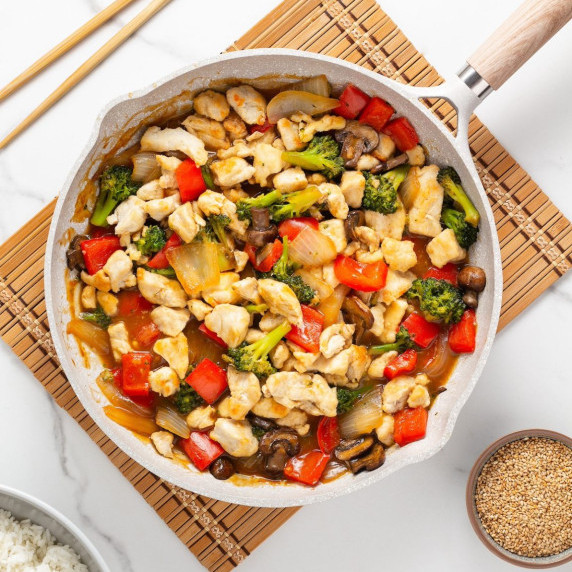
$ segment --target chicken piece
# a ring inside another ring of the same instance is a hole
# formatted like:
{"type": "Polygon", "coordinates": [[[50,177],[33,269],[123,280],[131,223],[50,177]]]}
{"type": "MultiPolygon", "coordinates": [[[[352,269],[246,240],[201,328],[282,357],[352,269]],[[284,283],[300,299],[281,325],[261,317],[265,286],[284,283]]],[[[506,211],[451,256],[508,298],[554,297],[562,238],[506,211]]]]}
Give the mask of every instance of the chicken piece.
{"type": "Polygon", "coordinates": [[[186,307],[187,297],[183,289],[177,280],[173,280],[155,273],[149,272],[142,268],[137,268],[137,283],[142,296],[149,301],[154,304],[167,306],[173,308],[182,308],[186,307]]]}
{"type": "Polygon", "coordinates": [[[359,383],[371,363],[371,359],[365,346],[357,345],[353,345],[349,347],[350,355],[350,363],[346,374],[348,379],[352,383],[359,383]]]}
{"type": "Polygon", "coordinates": [[[116,316],[118,312],[118,298],[112,294],[105,292],[97,291],[97,301],[107,316],[112,317],[116,316]]]}
{"type": "Polygon", "coordinates": [[[246,125],[242,119],[233,111],[231,111],[227,119],[223,120],[223,125],[226,131],[228,132],[230,140],[233,141],[240,139],[244,139],[248,135],[248,131],[246,125]]]}
{"type": "Polygon", "coordinates": [[[274,176],[273,183],[274,188],[286,193],[301,190],[306,188],[308,184],[306,175],[300,167],[292,167],[281,172],[274,176]]]}
{"type": "Polygon", "coordinates": [[[279,314],[285,317],[290,323],[301,327],[303,323],[302,309],[299,301],[291,288],[287,285],[281,282],[270,279],[260,279],[258,283],[259,292],[264,301],[268,306],[270,311],[275,314],[279,314]]]}
{"type": "Polygon", "coordinates": [[[415,385],[408,398],[407,403],[408,407],[413,408],[421,407],[425,408],[429,407],[430,403],[430,397],[429,393],[427,389],[424,385],[415,385]]]}
{"type": "Polygon", "coordinates": [[[362,154],[359,159],[355,170],[362,171],[370,171],[376,167],[381,163],[374,155],[370,154],[362,154]]]}
{"type": "Polygon", "coordinates": [[[165,198],[147,201],[144,207],[146,213],[153,219],[160,222],[171,214],[181,205],[179,192],[177,192],[165,198]]]}
{"type": "Polygon", "coordinates": [[[205,225],[205,221],[196,215],[192,202],[187,202],[180,206],[169,216],[168,223],[170,228],[179,235],[184,242],[189,243],[193,240],[198,233],[205,225]],[[202,223],[200,225],[198,218],[202,223]]]}
{"type": "Polygon", "coordinates": [[[337,219],[345,220],[348,214],[349,208],[347,204],[343,193],[338,185],[330,183],[321,183],[318,187],[323,197],[325,196],[326,205],[331,214],[337,219]]]}
{"type": "Polygon", "coordinates": [[[206,90],[195,97],[193,101],[194,110],[199,114],[219,122],[224,121],[228,116],[230,112],[230,107],[224,94],[210,90],[206,90]]]}
{"type": "Polygon", "coordinates": [[[310,429],[310,426],[308,422],[308,415],[299,409],[292,409],[286,416],[276,420],[277,425],[294,429],[301,436],[307,435],[310,429]]]}
{"type": "Polygon", "coordinates": [[[431,381],[429,377],[424,373],[420,373],[415,376],[415,380],[416,384],[425,386],[429,384],[431,381]]]}
{"type": "Polygon", "coordinates": [[[359,226],[354,229],[355,237],[362,243],[367,246],[370,252],[375,252],[379,250],[380,242],[379,236],[376,231],[371,228],[367,226],[359,226]]]}
{"type": "Polygon", "coordinates": [[[145,211],[145,202],[136,196],[132,195],[118,205],[113,214],[108,217],[108,224],[116,224],[114,233],[119,236],[128,233],[135,233],[141,230],[144,226],[147,215],[145,211]]]}
{"type": "Polygon", "coordinates": [[[217,418],[216,410],[211,405],[205,405],[194,409],[187,415],[186,420],[188,426],[192,429],[201,430],[214,426],[217,418]]]}
{"type": "Polygon", "coordinates": [[[229,149],[230,143],[226,136],[226,132],[222,123],[200,115],[189,115],[182,123],[185,128],[190,133],[200,138],[205,143],[205,148],[211,151],[216,151],[220,149],[229,149]]]}
{"type": "Polygon", "coordinates": [[[180,384],[180,380],[175,371],[170,367],[164,366],[149,373],[149,381],[151,390],[165,397],[169,397],[175,394],[179,390],[180,384]]]}
{"type": "Polygon", "coordinates": [[[248,331],[250,322],[250,315],[246,309],[241,306],[229,304],[219,304],[206,316],[204,322],[207,328],[217,334],[229,347],[234,348],[238,347],[244,340],[248,331]]]}
{"type": "Polygon", "coordinates": [[[369,309],[370,310],[374,318],[373,326],[370,328],[370,332],[377,337],[381,337],[384,329],[384,315],[387,308],[382,304],[378,304],[369,309]]]}
{"type": "Polygon", "coordinates": [[[80,276],[82,281],[86,284],[93,287],[98,290],[103,291],[108,293],[111,288],[111,282],[109,277],[103,270],[99,270],[99,271],[92,275],[91,275],[84,271],[81,272],[80,276]]]}
{"type": "Polygon", "coordinates": [[[133,265],[131,260],[127,254],[121,250],[117,250],[109,257],[103,268],[104,273],[109,277],[110,283],[110,287],[113,292],[119,292],[121,289],[135,286],[136,282],[136,278],[133,272],[133,265]]]}
{"type": "Polygon", "coordinates": [[[87,285],[83,287],[81,295],[81,304],[83,308],[87,310],[94,309],[97,307],[96,290],[93,286],[87,285]]]}
{"type": "Polygon", "coordinates": [[[262,332],[267,333],[284,323],[284,316],[267,311],[262,317],[259,322],[259,328],[262,332]]]}
{"type": "Polygon", "coordinates": [[[235,188],[223,190],[223,195],[229,200],[235,204],[239,201],[245,199],[249,198],[250,195],[243,190],[239,186],[235,188]]]}
{"type": "Polygon", "coordinates": [[[289,408],[299,408],[311,415],[324,415],[330,417],[335,417],[338,402],[336,389],[329,387],[325,379],[319,375],[302,374],[293,372],[279,372],[269,376],[262,390],[265,397],[272,397],[279,403],[289,408]]]}
{"type": "Polygon", "coordinates": [[[327,264],[322,267],[323,280],[330,286],[335,289],[340,283],[335,274],[334,266],[333,262],[327,264]]]}
{"type": "Polygon", "coordinates": [[[351,346],[353,335],[355,331],[355,324],[336,323],[324,329],[320,336],[320,351],[325,358],[330,358],[332,357],[341,351],[351,346]]]}
{"type": "Polygon", "coordinates": [[[162,174],[159,180],[160,188],[167,189],[178,189],[178,183],[175,172],[181,164],[181,160],[175,157],[170,157],[163,155],[156,155],[156,160],[162,170],[162,174]]]}
{"type": "Polygon", "coordinates": [[[315,360],[311,367],[311,371],[316,371],[326,375],[330,383],[342,386],[354,387],[358,384],[346,377],[353,354],[351,347],[340,352],[328,359],[322,356],[315,360]]]}
{"type": "Polygon", "coordinates": [[[289,414],[290,409],[280,404],[273,399],[268,397],[262,397],[252,408],[252,413],[260,417],[271,419],[279,419],[284,417],[289,414]]]}
{"type": "Polygon", "coordinates": [[[406,221],[406,213],[401,202],[398,199],[398,209],[395,213],[389,214],[384,214],[373,211],[365,210],[365,217],[366,225],[375,230],[381,240],[388,237],[398,240],[402,239],[406,221]]]}
{"type": "Polygon", "coordinates": [[[189,366],[189,358],[187,337],[182,332],[174,337],[163,338],[156,341],[153,347],[153,351],[165,359],[169,365],[176,373],[179,378],[184,378],[189,366]]]}
{"type": "Polygon", "coordinates": [[[206,217],[222,214],[230,217],[236,213],[236,205],[221,193],[209,190],[205,190],[199,197],[197,201],[197,205],[200,210],[206,217]]]}
{"type": "Polygon", "coordinates": [[[408,306],[408,302],[403,299],[397,299],[389,304],[386,310],[384,318],[384,326],[383,331],[380,337],[382,343],[393,343],[396,339],[397,332],[402,321],[408,306]]]}
{"type": "Polygon", "coordinates": [[[240,421],[223,418],[218,418],[215,423],[214,429],[210,432],[210,438],[219,443],[226,452],[232,456],[237,457],[249,457],[255,454],[258,450],[259,443],[257,438],[253,435],[251,425],[246,421],[240,421]]]}
{"type": "Polygon", "coordinates": [[[372,151],[372,155],[379,160],[384,162],[388,160],[394,153],[396,149],[395,143],[393,141],[390,136],[380,133],[379,136],[379,142],[376,148],[372,151]]]}
{"type": "Polygon", "coordinates": [[[160,179],[155,179],[141,186],[136,193],[136,197],[144,201],[156,200],[164,198],[165,193],[163,188],[160,183],[160,179]]]}
{"type": "Polygon", "coordinates": [[[407,272],[397,272],[390,269],[388,271],[386,283],[385,287],[380,291],[381,301],[387,305],[401,297],[409,289],[416,278],[415,274],[409,271],[407,272]]]}
{"type": "Polygon", "coordinates": [[[228,384],[231,396],[228,399],[227,407],[228,417],[237,420],[244,420],[246,416],[252,408],[260,399],[262,395],[258,378],[252,372],[240,372],[230,365],[227,371],[228,384]]]}
{"type": "Polygon", "coordinates": [[[304,373],[314,368],[315,363],[320,356],[319,352],[314,353],[308,352],[304,350],[295,344],[288,342],[288,347],[290,348],[292,355],[287,361],[290,365],[289,370],[294,369],[300,373],[304,373]]]}
{"type": "Polygon", "coordinates": [[[379,249],[371,251],[367,250],[363,250],[361,248],[355,252],[355,259],[359,262],[365,264],[370,264],[378,262],[383,260],[383,255],[381,250],[379,249]]]}
{"type": "Polygon", "coordinates": [[[280,172],[284,168],[285,164],[282,159],[282,151],[267,143],[258,143],[254,148],[254,160],[253,165],[255,169],[254,178],[257,184],[263,187],[271,186],[268,180],[270,176],[280,172]]]}
{"type": "Polygon", "coordinates": [[[383,238],[382,248],[383,256],[386,262],[393,271],[405,272],[413,267],[417,264],[417,257],[415,253],[413,242],[407,240],[401,241],[389,237],[383,238]]]}
{"type": "Polygon", "coordinates": [[[452,229],[445,229],[428,243],[426,249],[433,265],[439,268],[441,268],[450,262],[460,262],[465,259],[467,255],[467,251],[459,245],[452,229]]]}
{"type": "Polygon", "coordinates": [[[202,296],[205,301],[213,307],[219,304],[238,304],[242,298],[233,290],[232,285],[240,279],[240,274],[233,272],[225,272],[220,274],[219,283],[213,287],[207,288],[202,291],[202,296]]]}
{"type": "Polygon", "coordinates": [[[386,376],[384,374],[385,368],[391,360],[398,356],[398,351],[389,351],[374,359],[372,361],[368,369],[368,375],[373,379],[382,379],[386,376]]]}
{"type": "Polygon", "coordinates": [[[248,254],[243,251],[235,249],[233,252],[233,254],[235,261],[235,270],[238,272],[242,272],[246,266],[249,260],[248,254]]]}
{"type": "Polygon", "coordinates": [[[230,157],[230,158],[218,161],[214,161],[211,165],[211,169],[215,184],[224,187],[232,187],[250,179],[254,174],[256,169],[244,159],[239,157],[230,157]]]}
{"type": "Polygon", "coordinates": [[[384,414],[381,423],[375,430],[378,439],[381,443],[387,447],[393,446],[394,442],[394,420],[393,416],[388,414],[384,414]]]}
{"type": "MultiPolygon", "coordinates": [[[[125,252],[129,257],[132,261],[142,265],[148,263],[149,257],[145,256],[139,251],[137,247],[134,243],[130,242],[125,248],[125,252]]],[[[133,235],[134,240],[140,239],[135,237],[141,237],[147,227],[143,227],[143,232],[133,235]]],[[[130,235],[128,234],[123,236],[129,237],[130,235]]]]}
{"type": "Polygon", "coordinates": [[[256,278],[252,277],[247,277],[232,284],[233,291],[237,293],[240,297],[257,305],[262,303],[262,298],[259,293],[258,286],[256,278]]]}
{"type": "Polygon", "coordinates": [[[272,364],[277,370],[281,369],[287,360],[290,356],[290,352],[287,345],[281,341],[270,351],[269,356],[272,364]]]}
{"type": "Polygon", "coordinates": [[[354,171],[348,170],[343,173],[340,184],[340,189],[348,205],[353,208],[356,209],[360,208],[362,203],[365,187],[365,176],[359,171],[354,171]]]}
{"type": "Polygon", "coordinates": [[[344,224],[344,221],[339,219],[332,219],[330,220],[326,220],[319,223],[319,228],[320,232],[332,240],[336,248],[336,252],[339,253],[343,252],[347,246],[347,242],[344,224]]]}
{"type": "Polygon", "coordinates": [[[299,151],[305,148],[306,144],[302,142],[300,138],[298,125],[286,118],[281,118],[277,124],[277,129],[287,151],[299,151]]]}
{"type": "Polygon", "coordinates": [[[187,306],[191,314],[199,321],[204,321],[207,315],[212,311],[212,307],[201,300],[188,300],[187,306]]]}
{"type": "Polygon", "coordinates": [[[426,158],[424,150],[421,145],[416,145],[415,147],[405,152],[407,153],[408,159],[408,163],[412,166],[424,166],[426,158]]]}
{"type": "Polygon", "coordinates": [[[127,328],[124,322],[117,322],[119,323],[112,324],[108,327],[107,331],[109,335],[111,347],[115,361],[120,362],[122,355],[132,352],[133,350],[129,340],[129,336],[127,328]]]}
{"type": "Polygon", "coordinates": [[[150,316],[152,320],[162,333],[168,336],[175,336],[184,330],[190,318],[190,312],[186,308],[176,309],[165,306],[158,306],[151,311],[150,316]]]}
{"type": "Polygon", "coordinates": [[[437,236],[441,231],[440,217],[442,208],[444,192],[442,186],[436,181],[439,168],[436,164],[425,167],[412,167],[400,188],[400,194],[404,204],[408,211],[408,227],[410,232],[424,236],[433,237],[437,236]]]}
{"type": "Polygon", "coordinates": [[[414,378],[407,376],[398,376],[387,383],[384,387],[382,397],[382,408],[385,413],[393,414],[401,410],[405,407],[408,398],[415,385],[414,378]]]}
{"type": "Polygon", "coordinates": [[[196,136],[180,128],[171,129],[171,128],[162,129],[156,126],[148,128],[141,140],[141,150],[160,153],[170,151],[180,151],[192,159],[199,166],[206,164],[208,158],[208,154],[202,141],[196,136]]]}
{"type": "Polygon", "coordinates": [[[173,449],[174,435],[167,431],[156,431],[149,436],[158,453],[167,458],[174,458],[173,449]]]}
{"type": "Polygon", "coordinates": [[[346,124],[346,121],[343,117],[335,115],[330,115],[326,114],[316,120],[312,119],[312,118],[307,122],[300,123],[299,128],[299,137],[301,142],[306,143],[310,142],[316,133],[334,130],[339,130],[345,128],[346,124]]]}
{"type": "Polygon", "coordinates": [[[226,99],[232,108],[247,125],[263,125],[266,120],[266,101],[263,95],[249,85],[239,85],[241,86],[230,88],[226,93],[226,99]]]}

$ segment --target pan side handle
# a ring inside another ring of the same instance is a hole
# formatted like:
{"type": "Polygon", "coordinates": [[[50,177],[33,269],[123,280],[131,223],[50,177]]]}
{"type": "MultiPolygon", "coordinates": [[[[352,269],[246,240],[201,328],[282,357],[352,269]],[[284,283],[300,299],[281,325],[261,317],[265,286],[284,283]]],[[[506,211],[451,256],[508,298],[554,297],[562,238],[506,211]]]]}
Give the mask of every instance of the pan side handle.
{"type": "Polygon", "coordinates": [[[494,90],[498,89],[537,51],[563,27],[572,17],[572,0],[527,0],[468,58],[467,62],[494,90]]]}

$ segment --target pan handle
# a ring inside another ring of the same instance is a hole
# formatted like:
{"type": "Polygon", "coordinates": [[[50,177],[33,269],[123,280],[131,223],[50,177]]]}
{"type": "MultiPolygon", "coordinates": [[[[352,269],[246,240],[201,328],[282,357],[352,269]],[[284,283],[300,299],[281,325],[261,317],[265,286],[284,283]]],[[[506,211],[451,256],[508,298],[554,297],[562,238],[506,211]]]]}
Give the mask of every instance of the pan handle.
{"type": "Polygon", "coordinates": [[[497,90],[537,51],[563,27],[572,17],[572,0],[527,0],[481,45],[473,55],[468,58],[467,62],[492,89],[497,90]]]}

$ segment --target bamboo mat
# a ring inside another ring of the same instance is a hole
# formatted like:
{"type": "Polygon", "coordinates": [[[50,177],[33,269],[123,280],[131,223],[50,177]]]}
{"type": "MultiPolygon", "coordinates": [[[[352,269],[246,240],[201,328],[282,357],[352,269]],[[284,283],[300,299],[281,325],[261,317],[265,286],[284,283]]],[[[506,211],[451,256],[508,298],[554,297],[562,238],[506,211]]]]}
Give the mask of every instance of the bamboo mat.
{"type": "MultiPolygon", "coordinates": [[[[54,206],[53,201],[22,229],[0,247],[0,335],[56,400],[80,425],[202,564],[211,571],[224,572],[232,569],[299,509],[266,509],[227,504],[188,492],[163,481],[130,459],[105,436],[83,409],[61,371],[49,334],[43,292],[43,272],[45,243],[54,206]]],[[[547,197],[476,117],[470,124],[471,149],[495,215],[503,259],[504,295],[499,329],[503,327],[569,269],[572,259],[572,226],[547,197]]],[[[348,60],[402,82],[423,86],[435,85],[441,81],[437,73],[373,0],[286,0],[232,46],[230,50],[264,47],[286,47],[319,52],[348,60]]],[[[455,126],[454,112],[447,103],[434,102],[432,109],[452,130],[455,126]]]]}

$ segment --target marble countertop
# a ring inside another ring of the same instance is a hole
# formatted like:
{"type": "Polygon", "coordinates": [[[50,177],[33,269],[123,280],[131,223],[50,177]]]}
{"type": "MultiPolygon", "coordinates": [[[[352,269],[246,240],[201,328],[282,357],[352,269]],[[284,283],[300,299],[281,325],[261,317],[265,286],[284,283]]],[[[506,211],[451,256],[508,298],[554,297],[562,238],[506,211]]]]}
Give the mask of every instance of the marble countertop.
{"type": "MultiPolygon", "coordinates": [[[[572,274],[558,282],[499,335],[481,379],[460,416],[452,438],[444,450],[423,464],[411,466],[370,488],[336,500],[303,509],[247,559],[240,569],[255,571],[328,570],[435,570],[492,571],[513,570],[490,554],[474,536],[465,512],[464,491],[468,472],[479,453],[495,438],[519,429],[539,427],[572,434],[572,386],[569,365],[562,357],[570,349],[572,314],[572,274]]],[[[96,544],[114,572],[148,572],[202,569],[196,560],[81,429],[55,403],[6,345],[0,344],[0,418],[1,450],[0,482],[37,496],[69,516],[96,544]]],[[[115,96],[141,87],[187,64],[220,52],[277,4],[279,0],[214,0],[202,3],[179,0],[170,4],[0,156],[0,240],[5,240],[56,195],[86,141],[99,110],[115,96]]],[[[522,164],[568,218],[572,218],[570,112],[572,31],[569,25],[497,94],[490,95],[478,114],[509,152],[522,164]]],[[[441,73],[455,72],[495,25],[519,4],[519,0],[461,3],[455,0],[435,0],[431,3],[382,0],[382,6],[441,73]]],[[[0,2],[0,84],[4,84],[105,5],[110,0],[0,2]]],[[[146,2],[141,0],[0,106],[0,132],[7,133],[146,2]]]]}

